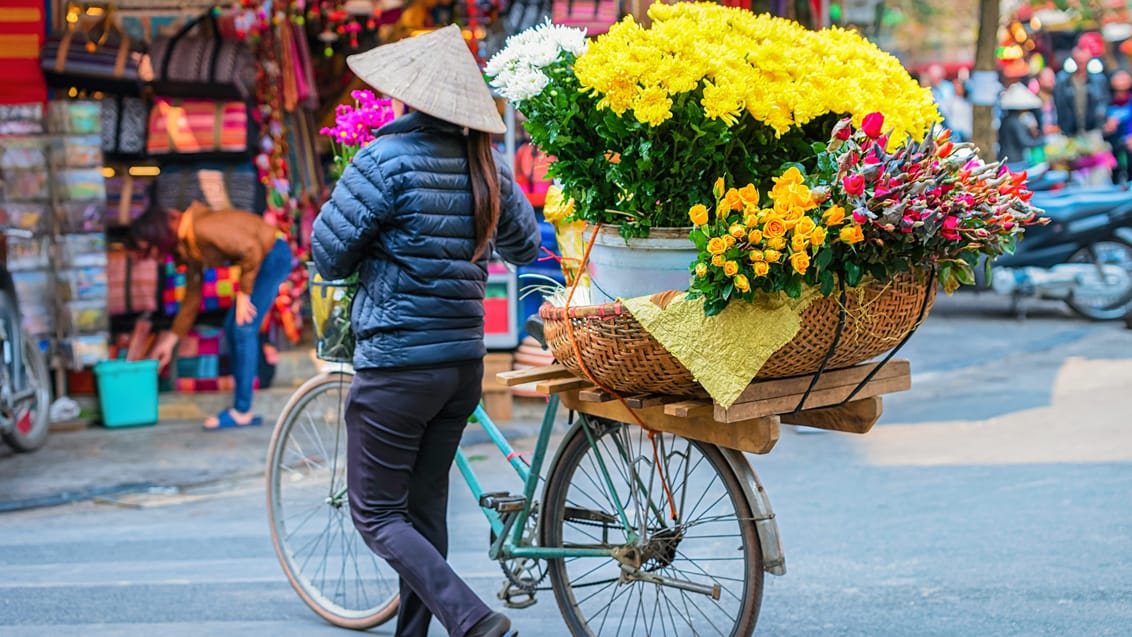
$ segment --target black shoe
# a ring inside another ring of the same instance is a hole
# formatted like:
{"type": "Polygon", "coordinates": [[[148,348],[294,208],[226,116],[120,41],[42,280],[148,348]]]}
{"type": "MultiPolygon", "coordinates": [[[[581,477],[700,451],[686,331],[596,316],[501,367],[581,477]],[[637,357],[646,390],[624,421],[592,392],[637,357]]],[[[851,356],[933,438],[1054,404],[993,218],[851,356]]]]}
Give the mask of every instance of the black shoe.
{"type": "Polygon", "coordinates": [[[475,624],[467,634],[467,637],[518,637],[518,632],[511,630],[511,621],[505,616],[497,612],[493,612],[475,624]]]}

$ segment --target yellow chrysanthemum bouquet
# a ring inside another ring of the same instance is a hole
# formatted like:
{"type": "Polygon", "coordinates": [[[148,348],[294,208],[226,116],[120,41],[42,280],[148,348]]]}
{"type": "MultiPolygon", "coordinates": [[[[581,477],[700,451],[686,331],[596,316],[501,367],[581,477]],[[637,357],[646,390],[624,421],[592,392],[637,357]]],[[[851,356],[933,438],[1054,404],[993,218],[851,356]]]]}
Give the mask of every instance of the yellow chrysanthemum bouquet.
{"type": "Polygon", "coordinates": [[[785,164],[813,161],[815,142],[823,146],[837,120],[848,115],[858,125],[867,113],[883,110],[892,129],[892,139],[921,139],[939,115],[928,92],[917,85],[896,59],[854,33],[837,28],[811,31],[791,21],[708,3],[657,4],[648,9],[652,26],[644,27],[628,16],[587,46],[568,33],[577,31],[548,24],[515,36],[486,68],[493,84],[525,115],[527,129],[538,148],[557,158],[550,171],[576,203],[575,219],[619,225],[623,237],[645,236],[652,227],[686,227],[688,207],[711,198],[711,185],[718,176],[767,192],[785,164]]]}

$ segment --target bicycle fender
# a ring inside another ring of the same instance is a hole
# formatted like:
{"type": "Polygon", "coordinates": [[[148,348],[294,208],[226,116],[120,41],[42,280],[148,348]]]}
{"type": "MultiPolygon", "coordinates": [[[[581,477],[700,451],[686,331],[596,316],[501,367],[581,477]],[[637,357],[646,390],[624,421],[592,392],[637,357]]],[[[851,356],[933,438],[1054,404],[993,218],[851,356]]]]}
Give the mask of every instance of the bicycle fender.
{"type": "Polygon", "coordinates": [[[742,452],[728,448],[718,447],[735,475],[745,495],[754,517],[763,556],[763,570],[771,574],[780,576],[786,573],[785,559],[777,523],[767,494],[757,475],[742,452]]]}

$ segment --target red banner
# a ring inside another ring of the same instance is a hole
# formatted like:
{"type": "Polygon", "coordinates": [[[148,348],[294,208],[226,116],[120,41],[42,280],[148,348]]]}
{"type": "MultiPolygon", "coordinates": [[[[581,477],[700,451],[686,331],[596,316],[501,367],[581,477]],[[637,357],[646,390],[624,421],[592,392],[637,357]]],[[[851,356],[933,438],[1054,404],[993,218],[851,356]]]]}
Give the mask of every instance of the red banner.
{"type": "Polygon", "coordinates": [[[0,87],[0,103],[8,104],[46,101],[46,87],[39,64],[39,52],[45,36],[44,0],[5,0],[0,8],[0,87]]]}

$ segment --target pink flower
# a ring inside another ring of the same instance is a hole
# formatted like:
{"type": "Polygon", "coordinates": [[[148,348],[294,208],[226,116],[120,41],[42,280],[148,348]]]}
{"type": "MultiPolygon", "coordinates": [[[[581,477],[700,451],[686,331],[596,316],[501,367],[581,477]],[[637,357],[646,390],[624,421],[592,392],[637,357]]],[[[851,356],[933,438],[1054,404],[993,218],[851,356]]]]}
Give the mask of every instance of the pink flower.
{"type": "Polygon", "coordinates": [[[882,114],[878,112],[874,112],[865,116],[861,125],[861,130],[870,138],[875,139],[881,136],[884,123],[884,118],[882,114]]]}
{"type": "Polygon", "coordinates": [[[833,130],[833,137],[839,140],[844,141],[848,140],[851,136],[853,131],[852,130],[851,119],[845,117],[836,124],[833,130]]]}
{"type": "Polygon", "coordinates": [[[941,234],[945,239],[954,240],[958,240],[961,238],[959,234],[956,230],[959,226],[960,221],[958,217],[949,214],[943,221],[941,234]]]}
{"type": "Polygon", "coordinates": [[[861,175],[848,175],[843,178],[843,187],[847,194],[852,195],[859,195],[863,194],[865,187],[865,178],[861,175]]]}
{"type": "Polygon", "coordinates": [[[860,210],[855,210],[852,214],[852,218],[854,222],[858,225],[864,225],[868,221],[868,217],[860,210]]]}

